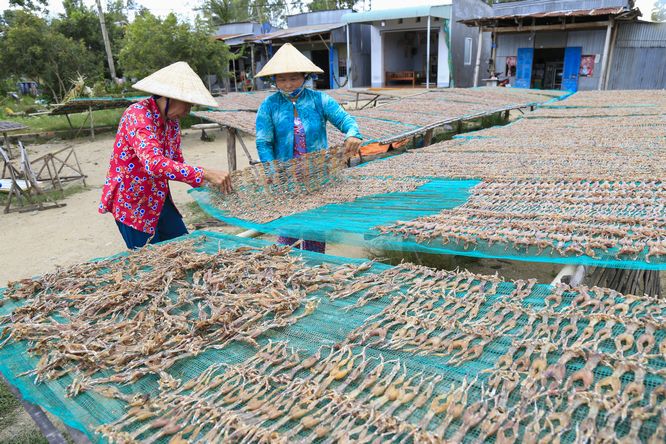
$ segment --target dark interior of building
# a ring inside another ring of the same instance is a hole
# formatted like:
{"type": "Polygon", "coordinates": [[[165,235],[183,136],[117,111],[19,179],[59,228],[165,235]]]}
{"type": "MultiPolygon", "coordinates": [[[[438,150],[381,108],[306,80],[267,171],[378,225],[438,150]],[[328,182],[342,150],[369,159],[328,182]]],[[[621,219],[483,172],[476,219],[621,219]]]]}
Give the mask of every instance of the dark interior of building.
{"type": "Polygon", "coordinates": [[[562,84],[565,48],[547,48],[545,49],[535,49],[532,70],[531,87],[539,89],[560,89],[562,84]]]}
{"type": "Polygon", "coordinates": [[[328,50],[313,50],[311,53],[312,62],[323,70],[325,72],[322,74],[318,74],[318,78],[315,82],[317,89],[330,89],[329,62],[329,54],[328,50]]]}

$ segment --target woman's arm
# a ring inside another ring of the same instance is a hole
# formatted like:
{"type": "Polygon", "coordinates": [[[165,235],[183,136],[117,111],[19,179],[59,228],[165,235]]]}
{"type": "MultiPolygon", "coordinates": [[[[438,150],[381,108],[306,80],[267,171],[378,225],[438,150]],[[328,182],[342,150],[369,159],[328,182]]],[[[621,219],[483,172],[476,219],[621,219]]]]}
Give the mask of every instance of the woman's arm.
{"type": "Polygon", "coordinates": [[[275,156],[274,147],[275,143],[274,138],[275,136],[274,125],[268,104],[264,101],[259,108],[256,119],[256,147],[261,162],[267,162],[275,160],[275,156]]]}
{"type": "Polygon", "coordinates": [[[346,134],[345,139],[352,137],[359,139],[363,139],[355,119],[348,113],[331,97],[325,93],[321,93],[321,96],[324,113],[325,118],[338,128],[342,132],[346,134]]]}

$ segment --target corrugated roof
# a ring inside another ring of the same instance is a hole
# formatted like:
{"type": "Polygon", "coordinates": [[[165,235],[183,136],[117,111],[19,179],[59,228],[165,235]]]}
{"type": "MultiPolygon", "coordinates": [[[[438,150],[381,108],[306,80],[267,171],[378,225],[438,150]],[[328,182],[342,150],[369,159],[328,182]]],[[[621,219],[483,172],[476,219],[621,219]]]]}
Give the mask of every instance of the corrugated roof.
{"type": "Polygon", "coordinates": [[[543,12],[526,14],[515,15],[493,16],[488,18],[499,19],[508,19],[524,17],[534,18],[551,17],[588,16],[611,15],[615,15],[621,13],[625,10],[623,7],[616,7],[612,8],[585,9],[581,10],[567,10],[543,12]]]}
{"type": "Polygon", "coordinates": [[[283,39],[292,37],[312,35],[328,32],[346,25],[343,23],[333,23],[331,24],[307,25],[304,26],[294,27],[277,31],[267,34],[260,35],[248,40],[257,41],[268,41],[278,39],[283,39]]]}
{"type": "Polygon", "coordinates": [[[224,41],[236,38],[249,36],[254,34],[251,31],[250,33],[246,33],[226,34],[216,35],[215,38],[216,40],[220,40],[224,41]]]}
{"type": "Polygon", "coordinates": [[[414,6],[410,7],[371,11],[356,13],[349,13],[342,16],[343,23],[358,23],[371,22],[385,20],[394,20],[404,18],[427,17],[427,16],[438,17],[447,19],[451,18],[451,3],[433,6],[414,6]]]}
{"type": "Polygon", "coordinates": [[[639,9],[629,9],[622,7],[613,7],[611,8],[581,9],[582,10],[566,10],[543,12],[524,14],[489,16],[460,20],[459,23],[472,24],[483,21],[485,22],[503,20],[510,20],[526,18],[547,18],[570,17],[586,17],[607,16],[612,15],[614,16],[630,12],[632,16],[640,15],[639,9]]]}

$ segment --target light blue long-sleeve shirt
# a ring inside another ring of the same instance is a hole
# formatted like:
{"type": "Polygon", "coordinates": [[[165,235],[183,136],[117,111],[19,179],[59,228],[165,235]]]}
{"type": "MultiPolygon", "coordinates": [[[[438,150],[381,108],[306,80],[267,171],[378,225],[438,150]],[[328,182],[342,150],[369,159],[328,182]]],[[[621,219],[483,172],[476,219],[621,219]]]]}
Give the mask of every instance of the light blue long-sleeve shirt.
{"type": "Polygon", "coordinates": [[[350,115],[330,96],[322,92],[309,89],[305,89],[294,104],[279,92],[271,95],[264,100],[258,111],[256,119],[256,146],[261,162],[276,160],[284,161],[293,158],[294,142],[294,105],[305,129],[307,148],[308,152],[324,149],[328,147],[326,131],[326,121],[330,122],[346,135],[345,139],[351,137],[362,138],[358,127],[354,118],[350,115]]]}

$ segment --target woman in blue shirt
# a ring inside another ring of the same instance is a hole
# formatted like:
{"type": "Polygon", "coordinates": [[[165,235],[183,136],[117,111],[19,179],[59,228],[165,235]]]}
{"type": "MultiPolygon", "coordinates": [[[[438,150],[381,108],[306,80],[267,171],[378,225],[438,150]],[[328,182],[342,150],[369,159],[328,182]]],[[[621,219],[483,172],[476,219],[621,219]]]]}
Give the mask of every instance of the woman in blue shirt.
{"type": "MultiPolygon", "coordinates": [[[[286,42],[256,76],[273,76],[278,92],[266,98],[258,110],[256,121],[256,144],[260,160],[266,162],[275,160],[286,161],[310,152],[328,148],[326,129],[326,123],[330,122],[346,135],[345,148],[350,155],[355,155],[360,148],[362,138],[355,120],[333,98],[322,92],[306,88],[305,84],[311,75],[324,72],[290,44],[286,42]]],[[[302,245],[304,249],[324,253],[325,243],[305,240],[302,245]]],[[[296,239],[280,237],[278,241],[284,244],[294,244],[296,239]]]]}

